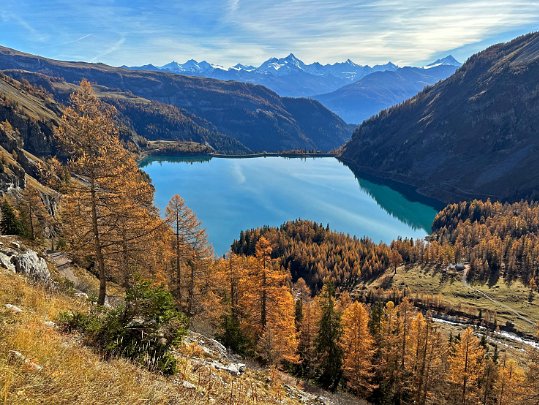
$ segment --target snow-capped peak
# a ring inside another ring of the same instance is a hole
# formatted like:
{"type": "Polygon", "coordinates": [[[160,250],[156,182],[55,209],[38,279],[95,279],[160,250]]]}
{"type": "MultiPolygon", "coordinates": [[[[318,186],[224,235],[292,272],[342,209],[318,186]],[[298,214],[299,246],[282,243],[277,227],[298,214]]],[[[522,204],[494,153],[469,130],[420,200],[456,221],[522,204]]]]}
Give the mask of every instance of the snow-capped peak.
{"type": "Polygon", "coordinates": [[[446,57],[438,59],[435,61],[423,67],[426,69],[444,65],[447,66],[455,66],[460,67],[462,64],[455,59],[452,55],[451,55],[446,56],[446,57]]]}

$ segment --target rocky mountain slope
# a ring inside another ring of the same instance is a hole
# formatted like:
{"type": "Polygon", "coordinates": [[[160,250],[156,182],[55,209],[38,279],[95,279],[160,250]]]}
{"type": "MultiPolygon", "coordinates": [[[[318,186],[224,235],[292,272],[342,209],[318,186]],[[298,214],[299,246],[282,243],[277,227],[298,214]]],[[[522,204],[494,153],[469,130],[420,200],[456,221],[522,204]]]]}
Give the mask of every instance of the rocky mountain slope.
{"type": "Polygon", "coordinates": [[[27,182],[31,182],[42,191],[49,195],[54,193],[40,184],[47,176],[46,165],[42,159],[58,153],[53,137],[53,128],[59,121],[61,114],[61,106],[47,94],[26,83],[22,83],[0,73],[0,193],[25,187],[27,182]]]}
{"type": "Polygon", "coordinates": [[[425,90],[405,103],[385,111],[365,122],[356,130],[351,141],[342,148],[341,158],[358,171],[393,180],[413,186],[421,193],[443,201],[452,201],[474,197],[484,198],[488,197],[511,200],[523,198],[537,199],[539,195],[539,136],[539,33],[531,33],[508,42],[493,46],[473,56],[451,77],[425,90]]]}
{"type": "MultiPolygon", "coordinates": [[[[196,77],[190,77],[161,72],[136,71],[99,64],[57,61],[23,53],[7,48],[0,47],[0,69],[14,75],[16,71],[26,71],[60,79],[70,85],[78,83],[81,79],[86,78],[96,85],[101,92],[105,92],[111,97],[119,97],[124,100],[143,99],[157,104],[149,107],[152,111],[163,110],[159,105],[166,104],[177,108],[193,122],[209,131],[217,132],[242,144],[243,148],[254,151],[276,151],[290,149],[315,149],[328,150],[339,146],[350,137],[351,128],[336,115],[309,100],[298,100],[293,102],[296,107],[292,112],[286,107],[290,102],[262,86],[196,77]],[[313,126],[320,128],[320,132],[333,134],[330,144],[323,138],[321,143],[317,132],[312,131],[313,126]]],[[[170,127],[165,123],[160,123],[159,128],[170,127]]],[[[140,116],[139,109],[131,117],[140,116]]]]}
{"type": "Polygon", "coordinates": [[[455,64],[451,65],[441,62],[429,68],[405,67],[390,71],[382,71],[369,74],[358,81],[343,87],[331,93],[313,97],[348,122],[357,124],[385,109],[401,102],[415,95],[424,88],[448,77],[455,72],[459,65],[455,64]]]}

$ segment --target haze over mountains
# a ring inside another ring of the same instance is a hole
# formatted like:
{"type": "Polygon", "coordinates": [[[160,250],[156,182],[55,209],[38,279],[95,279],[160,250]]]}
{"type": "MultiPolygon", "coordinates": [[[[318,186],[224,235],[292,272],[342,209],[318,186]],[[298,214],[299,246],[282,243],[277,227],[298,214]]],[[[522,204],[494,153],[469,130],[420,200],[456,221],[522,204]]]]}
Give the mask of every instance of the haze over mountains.
{"type": "Polygon", "coordinates": [[[460,65],[439,64],[435,63],[427,68],[405,67],[390,71],[381,71],[370,74],[355,82],[330,93],[313,97],[348,122],[357,124],[387,108],[402,102],[415,95],[426,87],[446,78],[453,74],[460,65]]]}
{"type": "Polygon", "coordinates": [[[205,61],[200,62],[190,60],[182,64],[174,61],[160,67],[149,65],[128,68],[134,70],[165,71],[178,74],[238,81],[264,85],[282,96],[303,97],[311,97],[319,101],[347,122],[356,124],[386,108],[403,101],[414,95],[425,87],[447,77],[455,71],[461,64],[450,55],[422,67],[399,67],[391,62],[381,65],[370,66],[357,64],[349,59],[344,62],[323,65],[319,63],[306,64],[292,54],[284,58],[271,58],[257,67],[238,64],[227,69],[221,66],[211,64],[205,61]]]}
{"type": "Polygon", "coordinates": [[[514,200],[522,198],[535,199],[539,198],[539,80],[539,33],[532,33],[489,48],[473,56],[451,77],[423,91],[415,97],[364,122],[355,132],[352,139],[342,150],[341,158],[358,171],[414,186],[422,193],[442,201],[453,201],[475,197],[514,200]]]}

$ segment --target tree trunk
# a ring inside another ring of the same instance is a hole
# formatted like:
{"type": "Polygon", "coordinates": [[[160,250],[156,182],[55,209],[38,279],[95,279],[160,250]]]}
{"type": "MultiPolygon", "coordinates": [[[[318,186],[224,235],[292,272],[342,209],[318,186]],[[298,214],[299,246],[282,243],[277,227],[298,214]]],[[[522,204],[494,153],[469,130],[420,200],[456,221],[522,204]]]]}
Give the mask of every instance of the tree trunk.
{"type": "Polygon", "coordinates": [[[99,294],[97,304],[101,306],[105,304],[106,294],[106,272],[103,254],[98,223],[97,206],[97,201],[95,181],[92,177],[91,182],[91,205],[92,225],[94,237],[95,253],[98,267],[99,279],[100,283],[99,288],[99,294]]]}
{"type": "Polygon", "coordinates": [[[181,308],[182,304],[181,280],[181,275],[180,252],[180,220],[179,213],[180,212],[176,211],[176,249],[176,253],[175,257],[176,263],[177,287],[177,295],[179,307],[181,308]]]}
{"type": "Polygon", "coordinates": [[[127,290],[131,285],[131,277],[129,265],[129,259],[128,244],[126,236],[125,228],[122,233],[122,249],[123,271],[123,287],[127,290]]]}

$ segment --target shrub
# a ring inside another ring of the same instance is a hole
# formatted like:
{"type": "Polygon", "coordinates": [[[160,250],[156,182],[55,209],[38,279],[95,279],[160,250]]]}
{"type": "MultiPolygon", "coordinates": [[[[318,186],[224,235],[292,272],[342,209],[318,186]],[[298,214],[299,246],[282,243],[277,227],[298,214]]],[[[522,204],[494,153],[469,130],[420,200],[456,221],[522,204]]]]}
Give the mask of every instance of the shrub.
{"type": "Polygon", "coordinates": [[[88,344],[98,348],[107,358],[119,356],[128,358],[141,364],[154,371],[158,371],[168,375],[174,374],[176,367],[176,360],[170,351],[181,339],[187,329],[187,320],[185,316],[176,310],[174,300],[171,294],[162,287],[153,287],[147,282],[138,283],[127,291],[125,305],[115,309],[98,308],[87,314],[76,313],[62,314],[60,323],[66,331],[78,330],[83,333],[88,344]]]}

